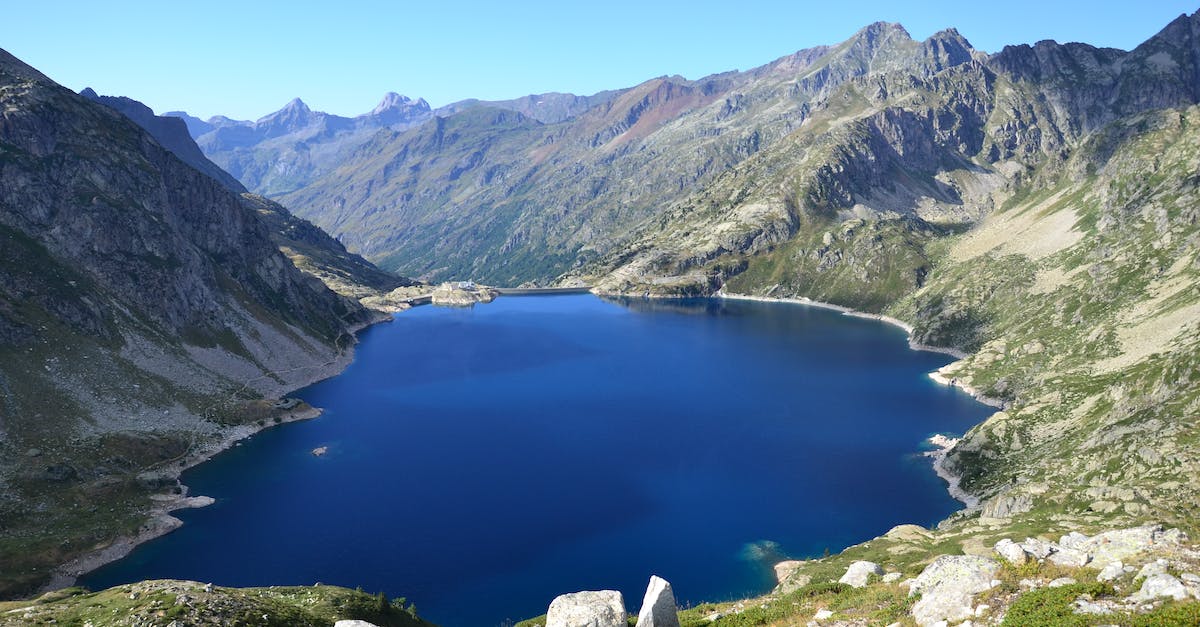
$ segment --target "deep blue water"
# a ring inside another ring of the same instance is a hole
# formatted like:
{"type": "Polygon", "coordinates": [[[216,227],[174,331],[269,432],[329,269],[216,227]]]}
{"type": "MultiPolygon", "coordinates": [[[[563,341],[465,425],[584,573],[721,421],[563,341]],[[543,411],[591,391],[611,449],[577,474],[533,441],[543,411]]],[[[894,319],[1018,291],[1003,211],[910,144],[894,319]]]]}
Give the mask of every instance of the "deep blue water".
{"type": "Polygon", "coordinates": [[[216,497],[213,507],[179,512],[185,527],[84,578],[93,589],[145,578],[174,577],[235,586],[328,583],[408,597],[425,617],[447,626],[486,625],[542,614],[557,593],[617,587],[635,613],[651,573],[670,580],[681,603],[717,600],[764,592],[772,586],[771,564],[784,556],[813,556],[867,539],[899,523],[932,524],[958,508],[919,451],[931,432],[963,432],[991,411],[964,394],[932,383],[925,374],[950,361],[945,355],[908,350],[903,330],[808,306],[712,300],[614,303],[584,296],[508,297],[471,309],[417,308],[364,332],[354,364],[343,374],[297,393],[326,412],[318,419],[268,430],[183,475],[191,493],[216,497]],[[330,447],[324,458],[309,453],[320,445],[330,447]]]}

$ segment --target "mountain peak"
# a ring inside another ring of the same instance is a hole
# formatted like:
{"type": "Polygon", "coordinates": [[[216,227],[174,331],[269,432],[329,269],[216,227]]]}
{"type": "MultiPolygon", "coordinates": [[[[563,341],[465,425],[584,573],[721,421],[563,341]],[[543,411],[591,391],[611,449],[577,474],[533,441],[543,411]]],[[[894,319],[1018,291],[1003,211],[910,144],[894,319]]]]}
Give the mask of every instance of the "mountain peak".
{"type": "Polygon", "coordinates": [[[281,111],[293,111],[307,113],[311,112],[310,108],[298,97],[296,97],[289,101],[281,111]]]}
{"type": "Polygon", "coordinates": [[[1137,48],[1157,48],[1165,44],[1173,47],[1186,48],[1197,46],[1196,42],[1200,37],[1200,10],[1190,15],[1182,14],[1168,24],[1151,38],[1141,44],[1137,48]]]}
{"type": "Polygon", "coordinates": [[[968,48],[973,48],[968,40],[955,28],[951,27],[942,30],[935,33],[928,38],[925,42],[942,41],[952,41],[961,43],[968,48]]]}
{"type": "Polygon", "coordinates": [[[86,87],[79,92],[80,95],[91,100],[99,100],[99,95],[90,87],[86,87]]]}
{"type": "Polygon", "coordinates": [[[314,112],[299,98],[294,98],[278,111],[260,118],[255,125],[287,127],[289,129],[295,129],[307,125],[311,120],[314,112]]]}
{"type": "Polygon", "coordinates": [[[371,112],[372,115],[377,115],[391,109],[409,104],[413,102],[409,97],[393,92],[387,92],[379,103],[371,112]]]}
{"type": "Polygon", "coordinates": [[[388,92],[371,112],[362,117],[373,118],[384,125],[405,124],[410,123],[422,117],[430,112],[430,107],[424,99],[413,99],[395,92],[388,92]]]}
{"type": "Polygon", "coordinates": [[[911,39],[911,36],[905,28],[899,23],[878,21],[864,27],[856,33],[855,38],[863,37],[869,42],[874,43],[875,39],[895,36],[899,36],[905,39],[911,39]]]}
{"type": "Polygon", "coordinates": [[[968,40],[964,37],[954,28],[948,28],[936,33],[921,43],[922,55],[921,64],[927,72],[934,73],[970,61],[976,52],[968,40]]]}

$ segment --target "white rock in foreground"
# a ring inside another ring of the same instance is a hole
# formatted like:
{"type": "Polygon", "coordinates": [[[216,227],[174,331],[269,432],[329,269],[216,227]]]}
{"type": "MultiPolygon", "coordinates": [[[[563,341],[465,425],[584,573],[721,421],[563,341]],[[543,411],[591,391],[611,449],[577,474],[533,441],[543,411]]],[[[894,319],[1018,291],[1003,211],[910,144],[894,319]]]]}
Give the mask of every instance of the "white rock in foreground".
{"type": "Polygon", "coordinates": [[[617,591],[605,590],[603,591],[585,591],[569,594],[560,595],[553,600],[548,609],[546,627],[627,627],[627,617],[622,594],[617,591]]]}
{"type": "Polygon", "coordinates": [[[1011,539],[1005,538],[995,544],[994,549],[998,554],[1011,564],[1019,565],[1024,563],[1027,559],[1027,555],[1024,549],[1018,544],[1011,539]]]}
{"type": "Polygon", "coordinates": [[[670,583],[658,576],[651,576],[638,617],[637,623],[638,627],[679,627],[676,603],[670,583]]]}
{"type": "Polygon", "coordinates": [[[379,627],[374,624],[363,620],[340,620],[335,623],[334,627],[379,627]]]}
{"type": "Polygon", "coordinates": [[[877,564],[869,561],[854,561],[847,569],[844,575],[839,579],[839,583],[846,584],[856,588],[862,588],[866,586],[871,575],[877,575],[882,576],[884,573],[883,569],[877,564]]]}
{"type": "Polygon", "coordinates": [[[1183,600],[1189,597],[1188,590],[1180,580],[1167,573],[1159,573],[1146,578],[1138,592],[1132,595],[1130,599],[1137,602],[1148,601],[1162,597],[1167,597],[1177,600],[1183,600]]]}
{"type": "Polygon", "coordinates": [[[973,616],[972,601],[973,595],[990,589],[994,584],[994,576],[999,568],[999,563],[989,558],[970,555],[941,556],[924,569],[910,587],[910,594],[921,594],[921,598],[913,605],[912,613],[917,623],[923,626],[932,625],[940,621],[958,622],[973,616]]]}
{"type": "Polygon", "coordinates": [[[1067,567],[1082,567],[1088,564],[1091,558],[1086,552],[1070,548],[1062,547],[1058,550],[1051,554],[1048,558],[1049,561],[1057,565],[1067,567]]]}
{"type": "Polygon", "coordinates": [[[1124,564],[1120,561],[1114,561],[1109,563],[1101,569],[1097,576],[1097,581],[1102,582],[1112,581],[1120,577],[1124,574],[1124,564]]]}

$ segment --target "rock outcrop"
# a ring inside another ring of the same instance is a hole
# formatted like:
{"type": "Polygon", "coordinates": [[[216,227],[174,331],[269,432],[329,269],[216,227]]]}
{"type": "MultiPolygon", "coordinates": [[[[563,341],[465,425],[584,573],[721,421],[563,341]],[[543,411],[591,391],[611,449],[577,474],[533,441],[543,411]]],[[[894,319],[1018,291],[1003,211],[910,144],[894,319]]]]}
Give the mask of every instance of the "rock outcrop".
{"type": "Polygon", "coordinates": [[[555,598],[548,608],[546,627],[627,627],[627,617],[622,594],[617,591],[605,590],[607,591],[584,591],[561,595],[555,598]]]}
{"type": "Polygon", "coordinates": [[[919,626],[932,625],[941,621],[958,622],[974,616],[973,595],[989,590],[998,583],[994,577],[1000,565],[993,560],[975,555],[940,556],[923,570],[910,587],[910,594],[921,594],[920,599],[912,606],[912,614],[919,626]]]}
{"type": "Polygon", "coordinates": [[[1101,570],[1101,576],[1107,579],[1118,577],[1124,561],[1143,554],[1168,552],[1179,547],[1187,537],[1177,529],[1165,529],[1162,525],[1152,524],[1104,532],[1091,537],[1078,532],[1072,532],[1061,537],[1057,543],[1039,538],[1029,538],[1019,543],[1006,538],[994,544],[996,553],[1011,563],[1020,564],[1030,559],[1046,560],[1058,565],[1068,567],[1092,566],[1101,570]]]}
{"type": "MultiPolygon", "coordinates": [[[[61,87],[6,52],[0,51],[0,320],[0,379],[3,440],[11,447],[41,450],[39,468],[64,469],[59,480],[7,481],[28,474],[28,466],[7,457],[0,460],[2,534],[54,538],[53,545],[73,548],[45,553],[47,559],[63,559],[118,531],[108,507],[78,508],[80,485],[136,484],[134,477],[148,466],[196,454],[254,429],[253,422],[278,416],[266,400],[335,372],[349,360],[353,328],[371,320],[367,311],[296,269],[279,251],[266,225],[221,183],[187,165],[126,116],[61,87]],[[123,449],[118,464],[107,447],[123,449]]],[[[0,577],[0,597],[41,584],[51,564],[24,562],[26,552],[0,555],[0,571],[25,563],[19,572],[0,577]]]]}
{"type": "Polygon", "coordinates": [[[658,576],[651,576],[637,619],[637,626],[642,627],[680,627],[678,616],[675,598],[670,583],[658,576]]]}
{"type": "Polygon", "coordinates": [[[855,561],[847,569],[844,575],[839,579],[839,583],[847,584],[853,587],[860,588],[865,587],[868,583],[872,575],[876,576],[880,576],[884,575],[884,571],[878,564],[867,561],[855,561]]]}

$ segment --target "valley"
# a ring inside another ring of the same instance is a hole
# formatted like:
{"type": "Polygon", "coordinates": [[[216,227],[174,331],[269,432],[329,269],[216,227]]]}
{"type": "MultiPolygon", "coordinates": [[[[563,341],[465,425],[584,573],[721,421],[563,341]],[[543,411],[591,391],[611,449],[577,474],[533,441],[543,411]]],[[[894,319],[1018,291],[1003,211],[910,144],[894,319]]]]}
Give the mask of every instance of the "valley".
{"type": "MultiPolygon", "coordinates": [[[[311,411],[276,406],[293,391],[341,372],[353,359],[356,332],[403,310],[443,281],[476,281],[502,290],[562,287],[669,308],[674,299],[721,297],[810,300],[899,321],[911,328],[910,342],[955,354],[933,377],[1000,405],[947,450],[940,465],[973,503],[923,531],[890,533],[829,557],[808,553],[777,593],[833,583],[856,554],[915,577],[941,554],[997,559],[996,542],[1162,525],[1194,538],[1200,531],[1200,452],[1195,418],[1200,407],[1200,14],[1182,15],[1131,51],[1046,40],[984,53],[953,28],[916,41],[899,23],[871,23],[846,41],[804,49],[751,69],[688,79],[670,75],[588,96],[552,93],[506,100],[469,100],[438,107],[391,92],[368,114],[346,117],[314,111],[298,99],[254,122],[155,112],[131,97],[69,91],[6,52],[0,52],[0,490],[0,596],[24,598],[45,585],[56,567],[138,533],[154,510],[148,496],[186,490],[176,480],[184,468],[251,434],[311,411]]],[[[998,608],[977,618],[994,625],[1019,597],[1015,587],[998,608]]],[[[1193,564],[1181,548],[1172,575],[1184,575],[1193,564]]],[[[998,580],[1017,587],[1021,577],[1006,570],[998,580]]],[[[904,596],[893,581],[878,594],[904,596]]],[[[892,619],[917,620],[904,607],[892,619]]]]}

